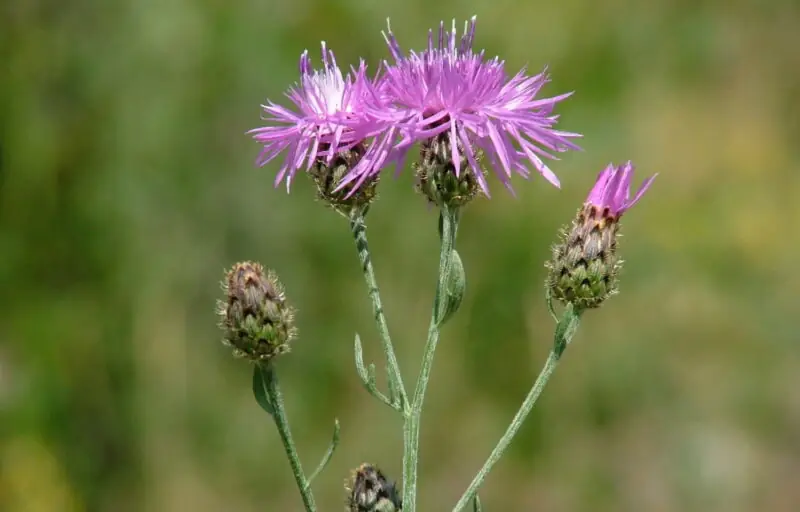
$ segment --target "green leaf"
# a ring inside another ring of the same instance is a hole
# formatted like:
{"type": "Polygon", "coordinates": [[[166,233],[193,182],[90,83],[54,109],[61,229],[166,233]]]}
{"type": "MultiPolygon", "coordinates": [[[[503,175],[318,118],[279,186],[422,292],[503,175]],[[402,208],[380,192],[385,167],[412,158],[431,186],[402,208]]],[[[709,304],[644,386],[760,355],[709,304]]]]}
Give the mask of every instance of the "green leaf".
{"type": "Polygon", "coordinates": [[[402,408],[404,404],[402,404],[402,397],[398,389],[398,385],[391,372],[387,370],[387,383],[389,395],[389,398],[392,404],[397,404],[402,408]]]}
{"type": "Polygon", "coordinates": [[[335,422],[333,436],[328,448],[321,461],[317,467],[308,479],[306,488],[309,488],[316,477],[323,471],[330,461],[339,443],[340,437],[340,425],[338,419],[335,419],[335,422]]]}
{"type": "Polygon", "coordinates": [[[558,360],[562,355],[567,346],[571,341],[578,327],[582,311],[570,303],[565,308],[555,330],[553,352],[558,360]]]}
{"type": "Polygon", "coordinates": [[[451,254],[451,260],[448,279],[446,285],[442,315],[439,321],[439,325],[443,325],[448,320],[457,312],[462,302],[465,293],[466,281],[466,276],[462,261],[457,251],[453,250],[451,254]]]}
{"type": "Polygon", "coordinates": [[[366,368],[363,358],[363,351],[360,338],[356,333],[354,346],[355,354],[355,361],[357,372],[366,390],[372,395],[390,407],[396,410],[400,410],[399,405],[391,400],[382,393],[377,388],[375,372],[375,367],[372,363],[366,368]]]}
{"type": "Polygon", "coordinates": [[[264,370],[260,364],[255,364],[252,381],[252,388],[255,399],[260,407],[272,417],[275,413],[274,408],[267,394],[264,379],[262,372],[264,370]]]}
{"type": "Polygon", "coordinates": [[[355,361],[357,372],[364,385],[368,387],[370,384],[370,380],[368,371],[364,364],[363,355],[363,350],[360,338],[356,333],[355,340],[355,361]]]}
{"type": "Polygon", "coordinates": [[[473,512],[482,512],[482,507],[479,496],[476,494],[474,499],[473,502],[473,512]]]}

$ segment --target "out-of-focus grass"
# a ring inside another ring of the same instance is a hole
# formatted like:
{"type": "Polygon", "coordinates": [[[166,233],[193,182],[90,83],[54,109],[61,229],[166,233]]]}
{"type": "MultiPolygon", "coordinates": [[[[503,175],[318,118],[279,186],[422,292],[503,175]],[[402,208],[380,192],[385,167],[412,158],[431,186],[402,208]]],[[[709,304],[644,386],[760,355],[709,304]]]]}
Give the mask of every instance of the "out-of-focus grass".
{"type": "MultiPolygon", "coordinates": [[[[635,160],[641,174],[661,173],[651,192],[625,220],[623,294],[590,314],[534,414],[481,493],[488,510],[794,511],[800,509],[800,416],[797,314],[800,195],[800,106],[800,6],[787,0],[764,2],[518,2],[290,2],[41,2],[11,2],[0,9],[3,72],[0,81],[0,428],[0,509],[9,511],[298,510],[300,506],[276,433],[250,396],[248,366],[232,359],[218,341],[213,308],[223,268],[237,260],[256,259],[278,270],[299,313],[300,339],[281,367],[289,411],[306,466],[323,453],[336,415],[342,420],[342,445],[315,490],[324,511],[342,508],[342,479],[355,465],[368,460],[400,478],[400,430],[395,418],[360,389],[352,364],[352,337],[358,330],[371,360],[381,357],[346,223],[311,199],[313,188],[301,179],[290,196],[271,187],[275,167],[253,169],[257,147],[243,133],[259,123],[259,104],[296,80],[296,57],[325,38],[346,66],[362,55],[374,67],[386,54],[380,34],[388,15],[403,46],[419,47],[438,20],[479,15],[477,45],[503,57],[511,70],[549,66],[554,80],[546,92],[577,91],[560,109],[563,129],[585,133],[584,150],[553,164],[564,185],[559,192],[539,179],[517,183],[517,200],[495,185],[493,200],[477,202],[466,211],[458,239],[469,279],[463,308],[443,334],[424,415],[421,498],[424,510],[446,510],[459,495],[502,432],[543,361],[553,333],[542,299],[543,263],[558,227],[569,220],[600,169],[609,161],[635,160]]],[[[415,376],[430,305],[437,254],[436,217],[412,191],[410,173],[385,181],[369,219],[374,260],[407,382],[415,376]]]]}

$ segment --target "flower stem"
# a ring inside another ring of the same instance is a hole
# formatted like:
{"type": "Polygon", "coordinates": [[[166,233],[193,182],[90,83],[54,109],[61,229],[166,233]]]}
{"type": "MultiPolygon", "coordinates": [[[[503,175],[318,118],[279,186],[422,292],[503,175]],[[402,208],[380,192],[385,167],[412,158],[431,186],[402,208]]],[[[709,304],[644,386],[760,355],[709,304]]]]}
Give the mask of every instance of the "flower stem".
{"type": "Polygon", "coordinates": [[[284,406],[282,393],[279,386],[277,374],[273,364],[267,363],[261,367],[267,395],[274,411],[273,417],[290,463],[297,485],[307,512],[316,512],[316,507],[309,483],[303,471],[299,457],[291,435],[290,429],[284,406]]]}
{"type": "Polygon", "coordinates": [[[359,258],[373,308],[374,317],[376,322],[387,363],[387,377],[390,382],[390,398],[395,408],[405,414],[408,408],[408,400],[395,352],[391,340],[370,255],[366,233],[366,227],[364,213],[356,210],[350,217],[350,225],[354,238],[359,258]],[[394,397],[395,391],[398,396],[394,397]]]}
{"type": "Polygon", "coordinates": [[[580,317],[580,311],[575,311],[572,307],[568,306],[558,323],[555,330],[554,345],[543,368],[505,433],[499,441],[485,463],[454,507],[453,512],[459,512],[465,509],[472,501],[489,472],[503,455],[532,409],[557,366],[564,349],[568,345],[578,328],[580,317]]]}
{"type": "Polygon", "coordinates": [[[427,340],[425,345],[421,369],[416,385],[412,404],[404,425],[403,490],[403,512],[415,512],[416,487],[419,452],[419,439],[421,412],[435,352],[439,337],[442,316],[445,312],[446,298],[446,285],[452,265],[452,254],[457,230],[458,218],[458,210],[444,206],[441,212],[441,225],[442,229],[440,258],[438,280],[427,340]]]}

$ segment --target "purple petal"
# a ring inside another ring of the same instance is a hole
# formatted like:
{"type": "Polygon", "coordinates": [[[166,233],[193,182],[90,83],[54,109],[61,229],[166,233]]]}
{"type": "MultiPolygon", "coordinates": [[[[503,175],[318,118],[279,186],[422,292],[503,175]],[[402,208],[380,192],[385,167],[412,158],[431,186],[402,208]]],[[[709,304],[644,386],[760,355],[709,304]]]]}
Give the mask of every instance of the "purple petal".
{"type": "Polygon", "coordinates": [[[641,184],[639,189],[632,200],[626,203],[625,209],[628,209],[635,205],[649,188],[655,179],[658,175],[658,172],[652,176],[648,178],[641,184]]]}
{"type": "MultiPolygon", "coordinates": [[[[460,157],[458,149],[458,138],[456,134],[456,122],[451,120],[450,127],[450,132],[449,137],[451,149],[451,157],[454,170],[456,177],[460,177],[460,157]]],[[[469,144],[468,139],[465,143],[469,144]]]]}
{"type": "Polygon", "coordinates": [[[607,167],[600,171],[594,185],[587,198],[586,202],[591,204],[600,205],[605,203],[606,190],[608,187],[608,183],[611,176],[614,171],[613,164],[609,164],[607,167]]]}

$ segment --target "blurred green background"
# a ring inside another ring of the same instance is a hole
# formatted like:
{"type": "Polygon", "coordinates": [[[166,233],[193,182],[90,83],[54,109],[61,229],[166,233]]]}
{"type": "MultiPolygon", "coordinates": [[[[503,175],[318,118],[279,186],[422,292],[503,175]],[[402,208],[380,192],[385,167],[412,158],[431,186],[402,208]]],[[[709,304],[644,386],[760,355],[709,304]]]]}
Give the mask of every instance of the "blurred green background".
{"type": "MultiPolygon", "coordinates": [[[[343,480],[360,462],[371,461],[399,480],[401,449],[398,418],[362,390],[353,368],[352,339],[359,331],[369,359],[380,362],[380,349],[354,247],[345,221],[312,199],[313,186],[301,178],[290,195],[271,187],[276,167],[253,168],[259,148],[244,132],[259,125],[260,105],[267,97],[281,102],[305,47],[317,58],[320,40],[326,40],[342,65],[388,57],[380,33],[388,16],[403,47],[423,47],[428,27],[478,14],[477,47],[506,58],[509,70],[550,68],[554,80],[545,93],[577,92],[559,108],[562,129],[584,133],[583,152],[567,154],[552,166],[563,181],[560,192],[541,179],[517,180],[514,200],[493,180],[494,198],[473,203],[464,214],[458,242],[468,275],[467,297],[440,344],[422,424],[421,510],[449,510],[505,428],[546,357],[553,330],[542,299],[545,260],[558,227],[569,221],[604,164],[632,159],[643,176],[661,172],[649,195],[624,219],[622,294],[586,319],[538,407],[481,491],[486,511],[800,511],[800,335],[798,331],[800,184],[800,5],[794,0],[482,2],[378,1],[72,1],[5,0],[0,7],[0,291],[0,511],[296,511],[301,505],[276,432],[250,395],[250,368],[220,345],[214,307],[224,269],[239,260],[256,259],[278,271],[299,314],[300,338],[280,366],[289,412],[305,465],[313,467],[327,445],[335,416],[342,422],[341,448],[314,488],[322,511],[343,509],[343,480]]],[[[409,386],[416,376],[431,303],[438,255],[435,214],[413,190],[410,172],[385,181],[369,219],[371,244],[390,324],[409,386]]]]}

